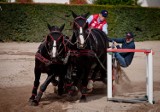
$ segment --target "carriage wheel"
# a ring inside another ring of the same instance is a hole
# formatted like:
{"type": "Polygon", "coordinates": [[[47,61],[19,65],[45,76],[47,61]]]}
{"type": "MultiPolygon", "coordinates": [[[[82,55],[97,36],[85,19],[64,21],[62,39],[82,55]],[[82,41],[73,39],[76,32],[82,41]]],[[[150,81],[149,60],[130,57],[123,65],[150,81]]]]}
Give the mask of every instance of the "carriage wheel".
{"type": "Polygon", "coordinates": [[[115,78],[116,73],[116,69],[113,65],[112,70],[112,85],[113,97],[115,94],[115,88],[116,90],[115,85],[115,80],[116,76],[115,78]]]}

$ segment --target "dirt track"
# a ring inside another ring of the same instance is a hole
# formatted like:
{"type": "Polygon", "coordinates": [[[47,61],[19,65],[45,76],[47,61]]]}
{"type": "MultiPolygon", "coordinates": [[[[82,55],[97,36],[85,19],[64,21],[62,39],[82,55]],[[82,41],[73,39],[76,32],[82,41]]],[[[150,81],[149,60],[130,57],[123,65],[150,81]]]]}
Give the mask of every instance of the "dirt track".
{"type": "MultiPolygon", "coordinates": [[[[145,42],[136,42],[136,49],[151,48],[155,52],[154,59],[153,67],[154,71],[154,97],[156,104],[152,105],[145,103],[138,103],[134,104],[126,103],[119,103],[107,101],[106,94],[106,85],[99,82],[95,84],[95,88],[93,92],[88,96],[88,103],[80,103],[77,101],[70,101],[66,100],[65,96],[59,97],[54,93],[52,85],[49,85],[41,101],[39,106],[35,107],[29,105],[28,100],[31,94],[32,86],[34,79],[33,68],[34,70],[34,55],[40,43],[0,43],[0,112],[58,112],[62,112],[66,111],[71,112],[148,112],[146,111],[153,112],[160,112],[160,74],[159,76],[160,70],[160,41],[149,41],[145,42]]],[[[123,82],[119,85],[117,85],[116,96],[121,97],[127,98],[143,96],[145,95],[145,67],[146,61],[144,53],[136,53],[132,65],[124,69],[131,81],[130,83],[123,82]]],[[[46,77],[46,74],[42,74],[41,83],[43,82],[46,77]]]]}

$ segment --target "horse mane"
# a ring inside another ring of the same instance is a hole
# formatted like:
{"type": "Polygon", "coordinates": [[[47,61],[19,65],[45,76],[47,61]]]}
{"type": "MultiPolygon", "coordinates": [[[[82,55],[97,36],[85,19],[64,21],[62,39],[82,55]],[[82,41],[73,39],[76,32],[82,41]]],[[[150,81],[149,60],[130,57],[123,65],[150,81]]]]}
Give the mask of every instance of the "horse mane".
{"type": "Polygon", "coordinates": [[[94,38],[95,36],[98,42],[99,39],[102,43],[100,43],[104,45],[102,46],[106,46],[106,42],[108,42],[108,37],[107,36],[102,30],[98,29],[94,28],[96,29],[92,29],[91,31],[93,36],[94,34],[94,38]],[[97,39],[97,37],[98,37],[98,38],[97,39]]]}

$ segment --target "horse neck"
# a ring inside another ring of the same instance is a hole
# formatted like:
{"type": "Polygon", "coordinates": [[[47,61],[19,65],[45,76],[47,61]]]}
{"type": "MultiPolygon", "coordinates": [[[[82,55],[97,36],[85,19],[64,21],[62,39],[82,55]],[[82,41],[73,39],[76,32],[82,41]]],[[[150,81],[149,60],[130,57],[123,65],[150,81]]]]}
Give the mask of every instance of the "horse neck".
{"type": "Polygon", "coordinates": [[[90,37],[87,37],[91,48],[93,51],[101,53],[102,52],[104,52],[102,51],[106,49],[107,40],[106,42],[107,38],[106,35],[101,31],[99,30],[93,29],[89,31],[88,36],[90,37]]]}
{"type": "Polygon", "coordinates": [[[68,43],[67,45],[69,49],[73,50],[77,50],[77,48],[76,44],[73,44],[76,42],[77,38],[75,33],[74,31],[71,37],[69,45],[68,43]]]}
{"type": "Polygon", "coordinates": [[[76,34],[73,30],[72,38],[71,36],[71,41],[72,43],[76,42],[77,38],[76,40],[77,36],[76,38],[76,34]]]}

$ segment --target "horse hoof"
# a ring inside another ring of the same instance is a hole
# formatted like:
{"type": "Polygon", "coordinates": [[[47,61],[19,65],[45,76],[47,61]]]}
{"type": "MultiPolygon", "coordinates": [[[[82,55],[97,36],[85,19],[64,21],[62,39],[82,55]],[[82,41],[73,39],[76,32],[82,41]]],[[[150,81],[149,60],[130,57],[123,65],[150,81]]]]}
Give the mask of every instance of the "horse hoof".
{"type": "Polygon", "coordinates": [[[31,106],[38,106],[38,101],[37,100],[33,100],[31,103],[31,106]]]}
{"type": "Polygon", "coordinates": [[[34,101],[35,100],[35,96],[32,95],[29,99],[28,103],[29,101],[30,103],[34,101]]]}
{"type": "Polygon", "coordinates": [[[58,89],[58,95],[61,96],[65,93],[64,92],[62,89],[58,89]]]}
{"type": "Polygon", "coordinates": [[[83,96],[80,98],[80,102],[82,103],[83,102],[87,102],[87,100],[86,96],[81,95],[83,96]]]}
{"type": "Polygon", "coordinates": [[[31,103],[35,100],[30,98],[28,102],[31,103]]]}
{"type": "Polygon", "coordinates": [[[87,101],[86,97],[85,99],[80,99],[80,103],[86,103],[87,101]]]}

